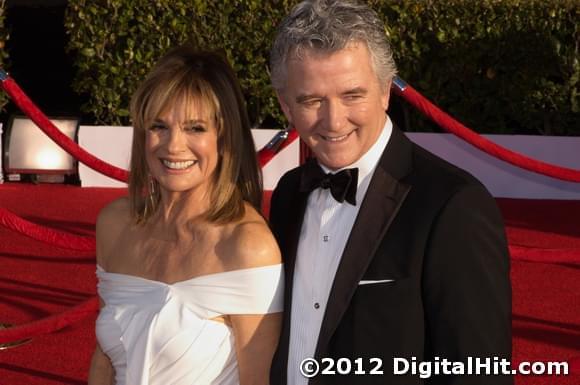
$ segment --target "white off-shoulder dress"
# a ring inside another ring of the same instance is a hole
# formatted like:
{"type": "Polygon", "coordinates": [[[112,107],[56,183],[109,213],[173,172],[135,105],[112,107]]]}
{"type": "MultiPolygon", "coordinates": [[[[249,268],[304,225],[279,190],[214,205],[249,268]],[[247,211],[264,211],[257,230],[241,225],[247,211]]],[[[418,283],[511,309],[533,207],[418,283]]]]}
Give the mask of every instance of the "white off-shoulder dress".
{"type": "Polygon", "coordinates": [[[96,335],[101,348],[109,357],[115,370],[115,384],[120,385],[204,385],[208,384],[239,385],[239,380],[233,332],[226,324],[210,319],[222,315],[247,314],[265,314],[283,311],[283,265],[277,264],[267,266],[230,271],[206,275],[170,284],[129,275],[107,272],[97,265],[98,292],[104,303],[96,322],[96,335]]]}

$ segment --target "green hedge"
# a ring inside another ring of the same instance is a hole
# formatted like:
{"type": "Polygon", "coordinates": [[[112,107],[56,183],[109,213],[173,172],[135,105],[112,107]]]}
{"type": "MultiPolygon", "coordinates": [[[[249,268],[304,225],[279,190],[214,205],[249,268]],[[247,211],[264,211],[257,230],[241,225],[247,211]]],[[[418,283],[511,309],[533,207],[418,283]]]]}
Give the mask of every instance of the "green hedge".
{"type": "Polygon", "coordinates": [[[93,114],[97,122],[111,124],[127,124],[127,107],[130,96],[153,64],[170,47],[191,39],[200,47],[225,51],[240,78],[241,84],[247,98],[249,111],[256,122],[261,121],[265,116],[274,115],[281,119],[269,82],[267,70],[268,52],[275,23],[284,15],[289,6],[281,4],[275,5],[258,0],[213,1],[173,0],[153,0],[145,2],[135,2],[131,0],[69,0],[64,24],[70,37],[69,49],[77,54],[76,65],[77,71],[73,87],[76,92],[89,94],[89,102],[83,107],[85,112],[93,114]]]}
{"type": "MultiPolygon", "coordinates": [[[[396,49],[398,62],[403,78],[446,110],[480,132],[507,133],[524,133],[554,135],[580,135],[580,103],[579,96],[580,64],[579,60],[580,28],[580,2],[576,0],[455,0],[437,1],[407,0],[403,3],[394,1],[376,1],[375,8],[391,21],[390,37],[396,49]]],[[[411,127],[416,123],[412,114],[405,114],[411,127]]]]}
{"type": "MultiPolygon", "coordinates": [[[[0,0],[0,68],[7,70],[6,67],[8,56],[5,46],[9,36],[7,28],[5,27],[6,7],[5,0],[0,0]]],[[[3,111],[5,106],[8,102],[8,96],[4,92],[0,92],[0,110],[3,111]]]]}
{"type": "MultiPolygon", "coordinates": [[[[580,135],[579,79],[580,3],[576,0],[455,0],[437,1],[415,0],[369,0],[370,5],[385,17],[388,27],[387,33],[393,44],[401,76],[440,106],[479,132],[507,132],[580,135]]],[[[267,61],[275,26],[296,1],[226,0],[217,2],[200,0],[154,0],[143,2],[128,0],[69,0],[65,21],[70,40],[68,49],[76,55],[77,72],[73,86],[76,92],[88,95],[89,101],[83,108],[99,123],[128,125],[127,109],[129,98],[152,64],[171,46],[192,38],[201,47],[225,50],[240,78],[248,103],[250,113],[257,125],[281,127],[285,124],[269,82],[267,61]]],[[[425,131],[436,129],[402,102],[402,121],[397,122],[408,130],[425,131]]]]}

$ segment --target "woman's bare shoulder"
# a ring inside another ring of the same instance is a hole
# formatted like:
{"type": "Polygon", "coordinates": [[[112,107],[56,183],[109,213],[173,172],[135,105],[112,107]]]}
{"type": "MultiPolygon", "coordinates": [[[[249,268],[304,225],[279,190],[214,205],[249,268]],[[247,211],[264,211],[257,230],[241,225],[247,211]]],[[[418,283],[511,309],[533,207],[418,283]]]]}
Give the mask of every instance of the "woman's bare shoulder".
{"type": "Polygon", "coordinates": [[[109,203],[100,210],[97,220],[97,232],[99,229],[99,227],[103,227],[103,230],[107,230],[105,226],[119,224],[121,221],[126,223],[130,222],[130,203],[128,197],[121,197],[109,203]]]}
{"type": "Polygon", "coordinates": [[[256,210],[249,205],[246,205],[246,212],[243,218],[235,223],[231,224],[231,231],[228,231],[227,243],[230,251],[235,260],[236,268],[249,268],[276,264],[281,263],[281,256],[279,248],[276,241],[265,220],[256,210]]]}
{"type": "Polygon", "coordinates": [[[101,209],[98,216],[96,226],[97,256],[97,261],[101,266],[106,265],[106,260],[109,254],[110,249],[114,244],[122,232],[131,223],[130,204],[128,197],[122,197],[111,202],[101,209]]]}

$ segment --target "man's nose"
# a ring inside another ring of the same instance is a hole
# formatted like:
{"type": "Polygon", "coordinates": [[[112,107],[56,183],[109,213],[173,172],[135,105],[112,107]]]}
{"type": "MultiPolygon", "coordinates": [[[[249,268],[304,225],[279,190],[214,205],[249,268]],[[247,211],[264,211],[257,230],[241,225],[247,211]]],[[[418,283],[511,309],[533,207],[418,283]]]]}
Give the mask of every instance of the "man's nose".
{"type": "Polygon", "coordinates": [[[326,130],[333,132],[342,132],[346,121],[346,110],[340,101],[336,100],[330,100],[325,103],[323,114],[323,119],[325,120],[326,130]]]}

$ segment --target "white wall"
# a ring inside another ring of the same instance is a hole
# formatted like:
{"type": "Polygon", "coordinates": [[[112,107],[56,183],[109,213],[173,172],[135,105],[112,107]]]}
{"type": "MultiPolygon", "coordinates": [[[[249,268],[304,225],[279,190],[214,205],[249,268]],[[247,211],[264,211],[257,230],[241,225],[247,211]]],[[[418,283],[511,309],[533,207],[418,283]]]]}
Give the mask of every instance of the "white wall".
{"type": "MultiPolygon", "coordinates": [[[[559,199],[580,200],[580,183],[567,182],[523,170],[490,156],[451,134],[423,133],[407,133],[410,139],[433,153],[466,170],[478,178],[490,191],[496,197],[542,199],[559,199]]],[[[555,137],[516,135],[484,135],[485,137],[502,146],[535,159],[557,165],[580,170],[580,137],[555,137]]]]}
{"type": "MultiPolygon", "coordinates": [[[[133,127],[121,126],[84,126],[80,125],[78,133],[78,141],[80,146],[93,155],[100,159],[120,168],[128,170],[130,161],[132,135],[133,127]]],[[[113,179],[99,173],[79,162],[79,175],[82,187],[125,187],[126,184],[113,179]]]]}

